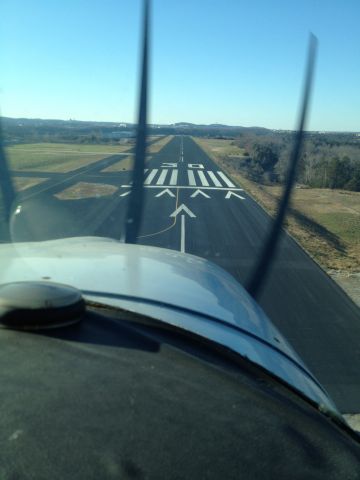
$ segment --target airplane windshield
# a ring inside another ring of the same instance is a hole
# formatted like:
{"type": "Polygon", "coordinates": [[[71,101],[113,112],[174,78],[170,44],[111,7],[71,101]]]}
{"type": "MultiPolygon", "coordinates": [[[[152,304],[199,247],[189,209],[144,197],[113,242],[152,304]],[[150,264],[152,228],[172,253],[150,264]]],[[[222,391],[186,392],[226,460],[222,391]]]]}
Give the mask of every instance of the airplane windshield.
{"type": "MultiPolygon", "coordinates": [[[[1,111],[0,214],[0,283],[6,282],[11,268],[9,244],[22,254],[29,246],[40,270],[46,265],[48,242],[82,238],[92,244],[75,255],[70,247],[67,251],[76,276],[82,265],[106,256],[108,238],[116,242],[162,248],[188,265],[197,260],[182,254],[190,254],[217,264],[251,292],[250,282],[267,241],[286,185],[297,137],[308,54],[309,30],[319,39],[318,60],[299,152],[291,204],[276,250],[271,253],[272,264],[255,299],[329,393],[342,414],[360,414],[360,314],[360,163],[359,96],[360,64],[355,52],[360,40],[358,22],[360,7],[359,1],[315,3],[307,0],[295,7],[292,2],[256,0],[252,2],[199,0],[195,2],[155,0],[150,5],[148,43],[144,42],[143,3],[139,1],[41,2],[34,0],[3,0],[0,10],[1,49],[0,102],[1,111]]],[[[88,283],[93,277],[94,288],[107,280],[107,275],[95,270],[87,274],[88,283]]],[[[50,278],[59,281],[60,264],[50,278]]],[[[51,274],[45,273],[39,276],[46,281],[51,274]]]]}

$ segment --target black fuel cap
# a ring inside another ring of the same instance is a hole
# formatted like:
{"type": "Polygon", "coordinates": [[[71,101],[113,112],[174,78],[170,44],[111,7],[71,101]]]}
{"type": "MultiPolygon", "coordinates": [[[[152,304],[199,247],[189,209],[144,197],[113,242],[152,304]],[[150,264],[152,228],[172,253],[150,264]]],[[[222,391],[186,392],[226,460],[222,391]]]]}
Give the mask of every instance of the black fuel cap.
{"type": "Polygon", "coordinates": [[[0,327],[17,329],[32,330],[55,328],[66,326],[78,322],[81,318],[85,311],[85,303],[79,290],[70,286],[51,282],[30,281],[28,282],[17,282],[0,285],[0,327]]]}

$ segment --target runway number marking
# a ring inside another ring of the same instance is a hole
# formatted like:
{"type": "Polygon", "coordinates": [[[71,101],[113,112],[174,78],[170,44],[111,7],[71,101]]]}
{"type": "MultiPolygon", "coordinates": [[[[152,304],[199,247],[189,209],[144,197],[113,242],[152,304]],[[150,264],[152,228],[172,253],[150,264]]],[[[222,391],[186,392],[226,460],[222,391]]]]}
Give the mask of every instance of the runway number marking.
{"type": "Polygon", "coordinates": [[[204,169],[204,165],[202,164],[188,164],[188,168],[193,169],[204,169]]]}
{"type": "Polygon", "coordinates": [[[178,164],[177,163],[169,162],[166,162],[162,163],[161,167],[164,168],[177,168],[178,164]]]}

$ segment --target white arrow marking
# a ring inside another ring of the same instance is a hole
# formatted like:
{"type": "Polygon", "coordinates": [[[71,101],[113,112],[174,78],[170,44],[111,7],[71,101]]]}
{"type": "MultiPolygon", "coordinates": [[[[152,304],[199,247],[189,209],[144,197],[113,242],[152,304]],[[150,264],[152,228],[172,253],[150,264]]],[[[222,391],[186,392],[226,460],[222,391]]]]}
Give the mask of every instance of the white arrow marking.
{"type": "Polygon", "coordinates": [[[167,194],[171,197],[175,197],[175,195],[168,189],[166,189],[162,191],[156,195],[156,197],[160,197],[165,194],[167,194]]]}
{"type": "Polygon", "coordinates": [[[199,189],[195,191],[191,196],[191,198],[195,198],[196,196],[200,194],[204,196],[206,198],[212,198],[201,190],[199,189]]]}
{"type": "Polygon", "coordinates": [[[241,200],[245,200],[245,198],[237,194],[232,191],[228,191],[228,192],[225,197],[225,199],[229,199],[231,196],[235,196],[241,199],[241,200]]]}
{"type": "Polygon", "coordinates": [[[124,197],[130,194],[131,192],[132,191],[127,191],[129,192],[126,192],[120,195],[120,197],[124,197]]]}
{"type": "Polygon", "coordinates": [[[196,216],[188,207],[183,204],[182,204],[169,216],[171,217],[175,217],[182,211],[183,211],[189,215],[190,217],[195,218],[196,216]]]}
{"type": "Polygon", "coordinates": [[[181,240],[180,249],[181,253],[185,253],[185,215],[182,214],[181,217],[181,240]]]}

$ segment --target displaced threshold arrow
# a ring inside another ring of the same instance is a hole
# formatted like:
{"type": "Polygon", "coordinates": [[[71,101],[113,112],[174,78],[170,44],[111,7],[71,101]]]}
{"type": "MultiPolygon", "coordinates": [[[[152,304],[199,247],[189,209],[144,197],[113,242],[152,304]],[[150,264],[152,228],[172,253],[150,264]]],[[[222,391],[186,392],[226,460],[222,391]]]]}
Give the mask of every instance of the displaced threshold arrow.
{"type": "Polygon", "coordinates": [[[201,190],[199,189],[197,189],[191,196],[191,198],[195,198],[196,196],[200,194],[204,196],[206,198],[212,198],[201,190]]]}
{"type": "Polygon", "coordinates": [[[232,191],[228,191],[227,195],[226,193],[225,199],[229,199],[232,195],[233,196],[240,198],[238,199],[245,200],[245,198],[236,193],[232,191]]]}
{"type": "Polygon", "coordinates": [[[166,189],[162,191],[156,195],[156,197],[160,197],[165,194],[167,194],[171,197],[175,197],[175,194],[170,191],[169,189],[166,189]]]}
{"type": "Polygon", "coordinates": [[[188,214],[191,218],[195,218],[196,216],[186,205],[182,204],[171,214],[170,213],[170,217],[176,217],[179,213],[183,211],[183,212],[188,214]]]}

